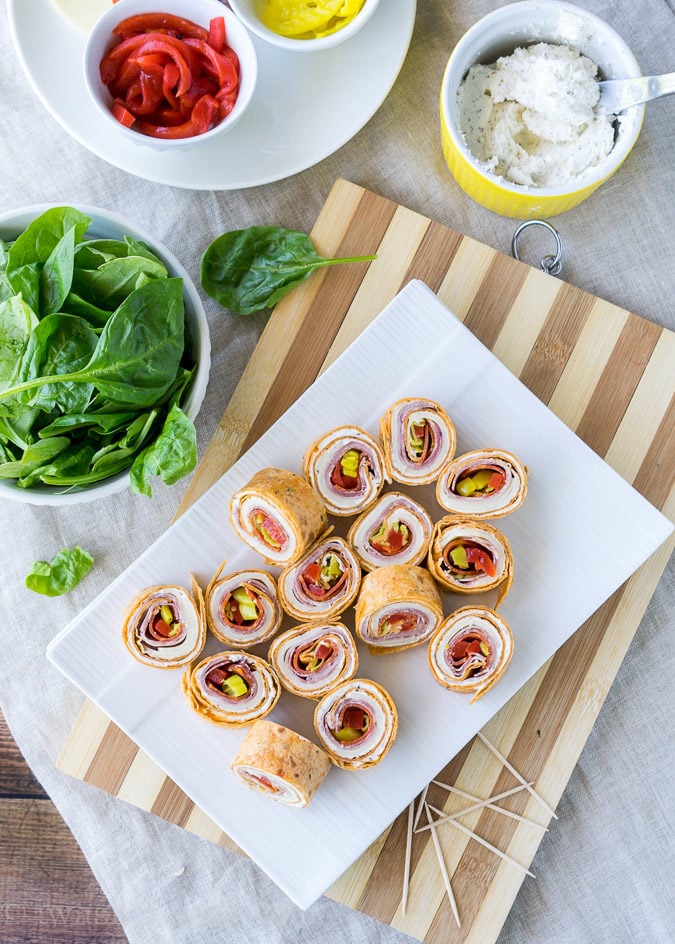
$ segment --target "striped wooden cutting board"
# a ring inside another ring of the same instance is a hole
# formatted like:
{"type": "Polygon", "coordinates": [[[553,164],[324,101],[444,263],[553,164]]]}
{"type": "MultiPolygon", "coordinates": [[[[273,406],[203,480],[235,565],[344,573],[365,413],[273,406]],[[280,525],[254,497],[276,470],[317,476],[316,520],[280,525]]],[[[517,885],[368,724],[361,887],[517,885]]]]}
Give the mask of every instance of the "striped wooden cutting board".
{"type": "MultiPolygon", "coordinates": [[[[183,512],[278,418],[412,277],[425,281],[477,337],[554,412],[642,494],[671,518],[675,516],[672,470],[675,466],[675,334],[349,182],[337,180],[311,234],[317,249],[328,256],[378,253],[378,263],[325,268],[276,307],[178,511],[183,512]]],[[[555,808],[673,548],[670,541],[597,611],[487,725],[482,733],[539,792],[555,808]]],[[[428,831],[416,834],[412,848],[408,905],[404,914],[400,905],[408,819],[403,814],[331,888],[329,896],[430,944],[495,941],[525,874],[457,829],[437,829],[461,918],[461,929],[455,924],[439,871],[434,844],[428,831]]],[[[94,706],[87,701],[58,760],[60,769],[227,848],[237,847],[144,753],[94,706]]],[[[514,775],[476,738],[439,773],[439,780],[483,798],[516,785],[514,775]]],[[[543,831],[486,809],[464,817],[461,822],[526,867],[531,862],[543,831]]],[[[523,790],[501,804],[545,826],[550,817],[538,800],[523,790]]],[[[433,786],[427,798],[435,806],[454,811],[467,802],[433,786]]]]}

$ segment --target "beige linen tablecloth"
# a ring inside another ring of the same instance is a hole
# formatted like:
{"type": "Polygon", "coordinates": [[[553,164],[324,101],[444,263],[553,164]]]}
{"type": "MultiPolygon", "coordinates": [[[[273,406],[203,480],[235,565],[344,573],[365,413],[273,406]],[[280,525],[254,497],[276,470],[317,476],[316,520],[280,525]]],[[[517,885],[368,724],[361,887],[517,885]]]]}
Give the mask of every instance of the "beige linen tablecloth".
{"type": "MultiPolygon", "coordinates": [[[[0,678],[0,704],[23,753],[75,835],[131,942],[294,944],[301,942],[393,944],[410,938],[325,898],[302,913],[254,865],[58,772],[53,765],[83,701],[81,693],[47,663],[44,653],[50,638],[168,527],[185,489],[185,482],[169,488],[157,484],[152,500],[125,493],[94,505],[63,509],[0,503],[3,573],[0,678]],[[78,543],[92,552],[97,564],[70,595],[47,600],[24,589],[24,578],[34,560],[50,558],[59,548],[78,543]]],[[[25,77],[10,39],[5,4],[0,11],[0,211],[40,202],[80,203],[109,208],[151,232],[173,250],[196,279],[202,249],[220,232],[257,223],[273,223],[309,231],[336,178],[345,177],[506,253],[516,224],[477,207],[457,188],[443,164],[438,135],[437,100],[443,68],[456,41],[471,24],[498,4],[484,0],[420,0],[409,54],[392,91],[370,122],[335,154],[291,179],[235,192],[194,192],[152,183],[116,169],[75,142],[44,109],[25,77]]],[[[500,936],[500,944],[671,943],[675,938],[673,791],[673,568],[662,580],[591,735],[532,868],[538,879],[525,882],[500,936]]],[[[656,322],[675,329],[673,286],[675,266],[675,98],[651,103],[639,142],[620,172],[585,204],[555,219],[564,244],[563,279],[656,322]]],[[[204,296],[213,346],[211,382],[197,424],[201,451],[211,438],[267,317],[234,318],[204,296]]],[[[646,75],[675,68],[675,11],[668,0],[586,0],[580,3],[609,21],[629,41],[646,75]]],[[[1,944],[11,942],[11,928],[0,928],[1,944]]]]}

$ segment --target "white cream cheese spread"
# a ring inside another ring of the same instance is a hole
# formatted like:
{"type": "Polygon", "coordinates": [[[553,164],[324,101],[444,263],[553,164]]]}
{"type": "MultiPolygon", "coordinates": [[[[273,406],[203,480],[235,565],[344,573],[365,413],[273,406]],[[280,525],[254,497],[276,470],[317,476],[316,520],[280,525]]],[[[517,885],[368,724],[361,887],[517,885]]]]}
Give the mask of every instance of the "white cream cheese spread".
{"type": "Polygon", "coordinates": [[[515,184],[537,188],[564,188],[574,184],[608,155],[614,145],[614,130],[611,117],[598,114],[596,108],[599,97],[596,64],[567,45],[541,43],[519,49],[489,65],[477,64],[472,67],[458,89],[457,100],[459,127],[470,151],[490,172],[515,184]]]}

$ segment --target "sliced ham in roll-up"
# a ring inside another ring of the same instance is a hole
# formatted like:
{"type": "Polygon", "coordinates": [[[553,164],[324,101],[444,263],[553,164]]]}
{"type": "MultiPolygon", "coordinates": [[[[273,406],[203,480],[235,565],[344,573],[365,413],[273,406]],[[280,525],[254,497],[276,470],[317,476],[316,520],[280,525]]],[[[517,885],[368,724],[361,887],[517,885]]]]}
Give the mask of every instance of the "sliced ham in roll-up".
{"type": "Polygon", "coordinates": [[[363,769],[379,763],[389,750],[395,739],[398,727],[398,717],[396,707],[390,695],[380,684],[368,679],[351,679],[340,684],[321,699],[315,708],[314,721],[315,729],[322,745],[334,764],[345,769],[363,769]]]}
{"type": "Polygon", "coordinates": [[[182,680],[183,690],[192,708],[204,718],[215,724],[234,727],[244,726],[264,717],[272,711],[280,695],[281,687],[275,672],[264,659],[242,651],[223,651],[205,658],[185,673],[182,680]]]}
{"type": "Polygon", "coordinates": [[[478,449],[456,457],[442,472],[437,481],[436,492],[438,502],[446,511],[483,519],[498,518],[510,514],[522,504],[527,492],[527,469],[516,456],[503,450],[478,449]]]}
{"type": "Polygon", "coordinates": [[[208,626],[215,637],[225,644],[239,648],[246,648],[269,640],[279,630],[283,615],[277,592],[276,582],[272,574],[262,570],[243,570],[223,576],[224,562],[206,589],[205,596],[206,617],[208,626]]]}
{"type": "Polygon", "coordinates": [[[246,485],[232,496],[230,507],[230,519],[235,530],[245,543],[260,554],[267,563],[283,566],[296,560],[327,530],[327,514],[326,509],[315,492],[302,477],[288,470],[276,468],[265,468],[256,473],[246,485]]]}
{"type": "Polygon", "coordinates": [[[356,634],[368,647],[372,654],[396,652],[419,645],[426,641],[442,620],[442,605],[439,591],[430,573],[420,566],[395,564],[373,570],[363,578],[355,609],[356,634]]]}
{"type": "Polygon", "coordinates": [[[410,397],[397,400],[380,419],[380,439],[383,449],[388,474],[393,481],[403,484],[414,485],[428,484],[436,480],[441,470],[454,456],[456,445],[456,432],[453,422],[441,405],[431,399],[410,397]]]}
{"type": "Polygon", "coordinates": [[[344,612],[354,602],[359,589],[361,578],[360,564],[349,544],[342,538],[328,536],[318,541],[295,563],[283,570],[278,579],[278,590],[281,603],[288,614],[299,620],[330,619],[344,612]]]}
{"type": "Polygon", "coordinates": [[[504,534],[488,522],[460,516],[446,515],[434,525],[428,557],[428,566],[435,579],[445,588],[453,592],[465,594],[487,592],[498,588],[498,596],[495,606],[499,605],[510,589],[513,578],[513,556],[509,541],[504,534]]]}
{"type": "Polygon", "coordinates": [[[206,625],[202,592],[195,578],[191,575],[191,592],[180,586],[158,585],[146,588],[137,595],[128,608],[123,625],[123,639],[126,646],[135,659],[148,666],[167,669],[185,666],[199,655],[206,641],[206,625]]]}
{"type": "Polygon", "coordinates": [[[321,498],[330,513],[337,516],[349,516],[358,514],[374,503],[383,488],[386,478],[384,458],[380,445],[366,430],[356,426],[341,426],[326,433],[315,441],[306,451],[303,464],[305,476],[312,487],[321,498]]]}
{"type": "Polygon", "coordinates": [[[358,666],[358,656],[355,642],[347,627],[341,622],[327,622],[320,620],[299,625],[283,632],[273,640],[268,652],[268,660],[276,672],[283,687],[293,694],[307,698],[320,698],[339,683],[354,676],[358,666]]]}
{"type": "Polygon", "coordinates": [[[268,797],[294,808],[305,808],[333,765],[323,750],[312,742],[288,728],[273,722],[263,720],[252,723],[231,765],[232,772],[242,783],[268,797]]]}
{"type": "Polygon", "coordinates": [[[502,616],[491,609],[483,606],[468,606],[456,610],[446,618],[431,638],[428,649],[428,660],[434,678],[443,686],[453,691],[473,695],[471,702],[479,698],[495,684],[503,674],[511,658],[513,650],[513,636],[510,628],[502,616]]]}
{"type": "Polygon", "coordinates": [[[427,555],[432,529],[431,517],[423,506],[403,493],[391,491],[383,494],[371,508],[360,515],[351,526],[347,538],[365,571],[395,563],[406,564],[419,564],[427,555]]]}

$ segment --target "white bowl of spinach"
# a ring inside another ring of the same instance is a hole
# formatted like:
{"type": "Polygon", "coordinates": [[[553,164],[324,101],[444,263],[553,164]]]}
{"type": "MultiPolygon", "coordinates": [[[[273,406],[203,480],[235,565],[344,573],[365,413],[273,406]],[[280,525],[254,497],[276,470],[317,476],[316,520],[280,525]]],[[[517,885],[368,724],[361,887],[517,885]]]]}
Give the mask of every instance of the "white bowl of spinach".
{"type": "Polygon", "coordinates": [[[170,485],[191,472],[197,461],[194,421],[203,400],[210,369],[210,342],[206,316],[197,290],[179,261],[160,243],[113,213],[98,208],[42,205],[24,208],[0,215],[0,497],[36,504],[70,504],[106,496],[128,487],[134,492],[150,496],[155,476],[170,485]]]}

